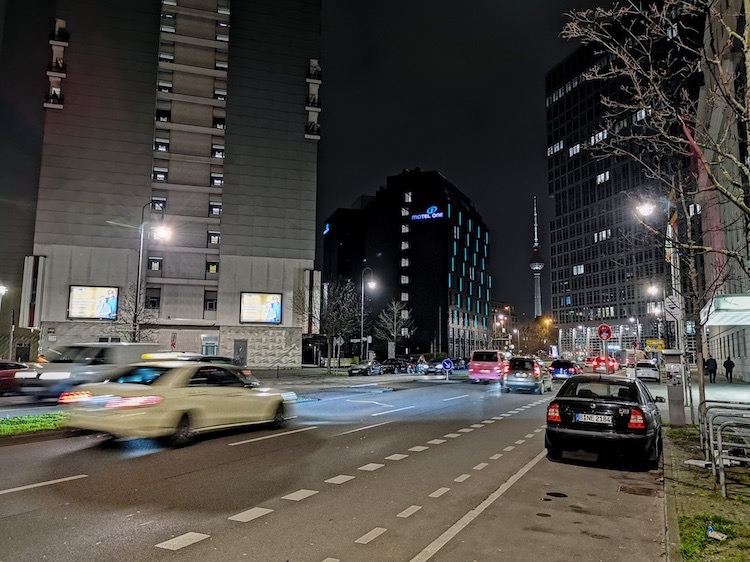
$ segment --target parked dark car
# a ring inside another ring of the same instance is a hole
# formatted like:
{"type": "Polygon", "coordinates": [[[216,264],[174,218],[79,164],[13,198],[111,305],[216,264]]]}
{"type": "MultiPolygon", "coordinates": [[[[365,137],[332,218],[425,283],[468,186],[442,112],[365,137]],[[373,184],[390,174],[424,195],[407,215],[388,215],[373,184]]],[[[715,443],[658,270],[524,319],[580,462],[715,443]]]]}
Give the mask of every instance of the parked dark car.
{"type": "Polygon", "coordinates": [[[388,358],[390,359],[385,359],[381,365],[382,371],[384,374],[388,374],[395,373],[395,374],[408,372],[409,368],[409,362],[407,359],[399,358],[388,358]]]}
{"type": "Polygon", "coordinates": [[[639,380],[622,376],[604,375],[576,375],[567,380],[547,408],[547,424],[545,439],[548,457],[554,460],[560,459],[563,452],[580,450],[601,454],[616,454],[641,460],[650,468],[657,467],[662,450],[661,417],[656,402],[665,402],[662,397],[653,397],[644,383],[639,380]]]}
{"type": "Polygon", "coordinates": [[[566,379],[577,374],[583,374],[583,368],[574,361],[557,359],[553,361],[550,366],[549,369],[553,379],[566,379]]]}
{"type": "Polygon", "coordinates": [[[380,362],[372,360],[374,361],[364,361],[349,367],[348,372],[349,376],[359,375],[361,376],[378,375],[382,373],[382,368],[380,362]]]}

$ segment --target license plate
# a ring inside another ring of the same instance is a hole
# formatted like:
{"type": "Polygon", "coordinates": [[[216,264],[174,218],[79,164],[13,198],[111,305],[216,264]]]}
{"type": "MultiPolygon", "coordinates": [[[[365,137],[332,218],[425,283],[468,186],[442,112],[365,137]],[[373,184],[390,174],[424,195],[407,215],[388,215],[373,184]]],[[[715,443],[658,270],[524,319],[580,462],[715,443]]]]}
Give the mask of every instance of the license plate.
{"type": "Polygon", "coordinates": [[[516,373],[515,376],[517,378],[528,378],[528,374],[526,373],[516,373]]]}
{"type": "Polygon", "coordinates": [[[574,415],[577,422],[581,422],[603,424],[612,425],[612,416],[610,415],[589,414],[583,413],[579,413],[574,415]]]}

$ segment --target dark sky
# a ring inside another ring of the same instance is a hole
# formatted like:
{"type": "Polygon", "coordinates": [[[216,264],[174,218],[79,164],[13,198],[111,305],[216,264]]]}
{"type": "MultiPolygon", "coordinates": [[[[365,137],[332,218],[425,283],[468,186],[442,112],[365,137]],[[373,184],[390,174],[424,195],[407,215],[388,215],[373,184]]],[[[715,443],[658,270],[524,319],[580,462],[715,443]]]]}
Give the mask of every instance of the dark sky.
{"type": "MultiPolygon", "coordinates": [[[[537,195],[540,208],[540,234],[544,259],[548,261],[548,222],[553,214],[546,183],[545,74],[577,46],[558,37],[567,11],[597,6],[596,0],[390,0],[370,2],[323,0],[322,101],[318,219],[321,224],[337,207],[348,207],[361,194],[373,195],[389,176],[398,174],[404,168],[439,171],[473,201],[491,231],[493,298],[516,304],[519,315],[533,316],[533,277],[528,265],[533,241],[532,196],[537,195]]],[[[542,285],[543,313],[550,313],[549,282],[545,274],[542,285]]]]}

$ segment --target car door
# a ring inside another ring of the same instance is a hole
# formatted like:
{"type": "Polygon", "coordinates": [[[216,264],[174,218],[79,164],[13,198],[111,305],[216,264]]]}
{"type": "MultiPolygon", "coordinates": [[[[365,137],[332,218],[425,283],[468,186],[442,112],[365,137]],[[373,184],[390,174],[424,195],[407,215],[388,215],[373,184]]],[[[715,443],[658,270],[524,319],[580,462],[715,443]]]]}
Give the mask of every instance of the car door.
{"type": "Polygon", "coordinates": [[[197,369],[190,378],[186,392],[188,406],[190,410],[199,412],[198,426],[205,428],[233,424],[238,417],[237,409],[241,407],[240,401],[241,395],[239,391],[244,389],[242,382],[236,377],[232,378],[227,376],[228,371],[218,366],[202,366],[197,369]]]}
{"type": "Polygon", "coordinates": [[[216,391],[217,398],[220,402],[220,415],[221,425],[229,425],[260,421],[271,417],[272,413],[268,412],[272,400],[267,396],[260,393],[249,387],[232,371],[218,366],[211,370],[209,379],[210,383],[216,391]]]}

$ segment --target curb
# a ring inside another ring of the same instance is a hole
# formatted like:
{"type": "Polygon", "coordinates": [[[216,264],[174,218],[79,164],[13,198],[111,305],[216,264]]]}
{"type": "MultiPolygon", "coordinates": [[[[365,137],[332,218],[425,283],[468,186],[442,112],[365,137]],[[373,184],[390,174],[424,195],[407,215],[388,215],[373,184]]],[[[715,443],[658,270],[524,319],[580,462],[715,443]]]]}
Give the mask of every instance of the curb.
{"type": "Polygon", "coordinates": [[[59,429],[55,430],[47,430],[30,433],[0,437],[0,447],[24,444],[43,441],[61,439],[71,437],[77,435],[77,431],[66,429],[59,429]]]}
{"type": "Polygon", "coordinates": [[[668,437],[664,436],[663,441],[664,445],[663,452],[663,464],[665,496],[664,514],[665,528],[666,552],[666,558],[667,562],[682,562],[683,559],[680,552],[681,543],[674,485],[675,472],[673,468],[674,459],[672,453],[672,444],[668,437]]]}

